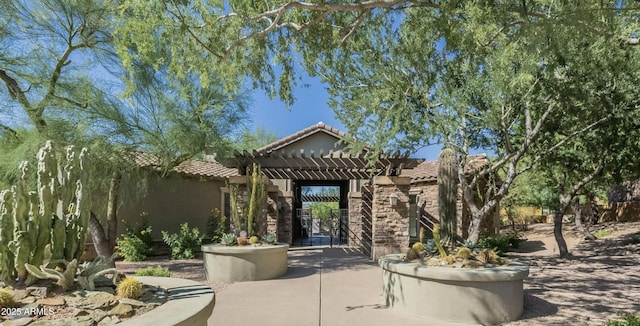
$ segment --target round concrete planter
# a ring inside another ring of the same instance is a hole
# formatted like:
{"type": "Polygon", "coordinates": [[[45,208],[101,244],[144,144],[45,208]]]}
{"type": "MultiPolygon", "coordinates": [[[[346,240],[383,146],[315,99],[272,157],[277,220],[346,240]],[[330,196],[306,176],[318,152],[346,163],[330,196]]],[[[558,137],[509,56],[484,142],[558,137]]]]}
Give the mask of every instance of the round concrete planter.
{"type": "Polygon", "coordinates": [[[528,275],[530,267],[520,264],[511,264],[507,266],[471,269],[461,268],[431,267],[414,262],[404,262],[399,254],[381,256],[378,263],[383,269],[383,294],[387,305],[400,312],[421,316],[430,319],[454,323],[467,323],[489,325],[499,324],[515,320],[523,313],[523,281],[528,275]]]}
{"type": "Polygon", "coordinates": [[[288,244],[282,244],[258,246],[234,246],[230,247],[214,244],[201,246],[203,255],[206,276],[208,281],[220,281],[230,283],[234,282],[251,281],[271,279],[287,274],[287,253],[289,246],[288,244]]]}
{"type": "Polygon", "coordinates": [[[206,326],[208,319],[212,313],[215,303],[215,295],[212,289],[207,286],[195,281],[177,278],[142,276],[136,278],[145,284],[161,287],[167,289],[169,297],[167,302],[144,314],[127,320],[117,325],[126,326],[153,325],[206,326]]]}

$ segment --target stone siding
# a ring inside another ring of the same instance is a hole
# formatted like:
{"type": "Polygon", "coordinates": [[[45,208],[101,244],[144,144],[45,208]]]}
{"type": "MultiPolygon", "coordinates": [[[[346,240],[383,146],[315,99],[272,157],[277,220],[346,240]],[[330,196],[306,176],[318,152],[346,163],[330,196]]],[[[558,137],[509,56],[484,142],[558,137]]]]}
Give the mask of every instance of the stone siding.
{"type": "Polygon", "coordinates": [[[372,231],[373,235],[372,244],[372,259],[376,260],[380,256],[393,253],[405,252],[409,247],[409,200],[410,178],[406,177],[374,177],[374,185],[372,206],[372,231]],[[390,203],[390,194],[395,193],[397,197],[397,203],[394,207],[390,203]]]}

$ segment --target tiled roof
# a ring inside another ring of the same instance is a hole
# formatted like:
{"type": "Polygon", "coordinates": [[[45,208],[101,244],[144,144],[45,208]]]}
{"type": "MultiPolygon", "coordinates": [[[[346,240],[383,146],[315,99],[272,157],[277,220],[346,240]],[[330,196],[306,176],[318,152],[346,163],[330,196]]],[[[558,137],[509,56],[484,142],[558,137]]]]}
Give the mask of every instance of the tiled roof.
{"type": "Polygon", "coordinates": [[[318,132],[324,132],[339,139],[343,138],[348,137],[347,134],[337,129],[327,125],[322,122],[318,122],[317,124],[313,125],[270,144],[264,146],[255,150],[258,152],[267,153],[278,150],[290,144],[309,136],[318,132]]]}
{"type": "MultiPolygon", "coordinates": [[[[220,162],[209,160],[190,159],[180,163],[170,171],[186,175],[213,178],[226,178],[230,176],[238,175],[237,169],[224,167],[220,162]]],[[[160,168],[160,160],[155,154],[137,151],[132,156],[139,167],[160,168]]]]}
{"type": "MultiPolygon", "coordinates": [[[[400,176],[411,177],[413,182],[423,182],[436,181],[438,172],[438,160],[432,161],[427,161],[420,164],[414,169],[403,169],[400,176]]],[[[465,169],[467,173],[471,172],[487,164],[487,158],[486,154],[478,154],[474,155],[469,155],[467,158],[468,161],[465,169]]]]}

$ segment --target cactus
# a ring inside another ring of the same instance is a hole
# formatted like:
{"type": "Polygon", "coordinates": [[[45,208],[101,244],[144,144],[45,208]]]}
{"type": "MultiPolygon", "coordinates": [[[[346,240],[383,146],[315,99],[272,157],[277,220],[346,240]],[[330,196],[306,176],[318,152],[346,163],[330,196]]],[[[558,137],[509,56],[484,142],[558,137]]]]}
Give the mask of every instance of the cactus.
{"type": "Polygon", "coordinates": [[[417,253],[419,253],[425,250],[425,248],[424,244],[420,242],[417,242],[413,244],[412,249],[417,253]]]}
{"type": "Polygon", "coordinates": [[[433,232],[435,246],[437,247],[440,257],[440,258],[444,259],[448,256],[440,240],[440,231],[439,226],[437,223],[434,227],[433,232]]]}
{"type": "Polygon", "coordinates": [[[441,152],[438,161],[438,176],[437,180],[438,186],[439,208],[440,224],[442,225],[441,232],[442,240],[450,247],[454,246],[456,241],[457,223],[457,203],[458,181],[458,162],[456,154],[454,150],[450,148],[444,148],[441,152]]]}
{"type": "Polygon", "coordinates": [[[258,244],[260,242],[258,237],[256,236],[251,236],[249,240],[249,243],[252,244],[258,244]]]}
{"type": "Polygon", "coordinates": [[[414,250],[413,249],[409,249],[407,252],[406,256],[406,260],[409,261],[414,260],[419,258],[419,257],[418,253],[414,250]]]}
{"type": "Polygon", "coordinates": [[[427,230],[423,227],[420,227],[419,236],[419,242],[424,243],[425,243],[426,231],[427,230]]]}
{"type": "Polygon", "coordinates": [[[72,289],[74,284],[76,271],[77,270],[78,262],[76,258],[70,262],[61,261],[65,266],[64,270],[61,272],[55,269],[47,268],[46,265],[41,265],[39,269],[33,265],[26,263],[25,266],[26,270],[32,275],[40,279],[51,279],[56,280],[56,284],[62,287],[66,292],[72,289]]]}
{"type": "Polygon", "coordinates": [[[135,278],[126,278],[120,282],[117,287],[117,295],[123,298],[138,299],[142,294],[142,285],[143,285],[140,281],[135,278]]]}
{"type": "Polygon", "coordinates": [[[19,306],[18,302],[14,299],[14,294],[8,290],[0,288],[0,308],[13,308],[19,306]]]}
{"type": "Polygon", "coordinates": [[[228,234],[224,234],[221,238],[221,244],[225,245],[226,246],[233,246],[236,242],[236,236],[230,233],[228,234]]]}
{"type": "Polygon", "coordinates": [[[35,275],[29,272],[25,264],[36,266],[44,265],[44,247],[50,245],[53,259],[71,261],[79,259],[83,252],[88,228],[89,212],[89,202],[88,193],[84,188],[87,183],[85,164],[87,153],[86,148],[77,153],[72,147],[67,147],[64,159],[58,162],[52,141],[47,141],[37,154],[38,163],[36,172],[37,178],[36,191],[29,191],[28,186],[31,173],[28,163],[23,161],[20,165],[21,176],[11,190],[0,191],[0,280],[6,282],[17,281],[28,285],[37,279],[35,275]]]}
{"type": "Polygon", "coordinates": [[[465,247],[460,247],[457,252],[457,256],[462,259],[468,259],[472,257],[472,253],[470,249],[465,247]]]}
{"type": "Polygon", "coordinates": [[[239,189],[238,185],[228,185],[230,196],[231,213],[233,228],[236,233],[240,230],[247,230],[247,234],[253,234],[262,235],[265,231],[266,220],[263,207],[266,203],[266,186],[263,181],[260,165],[254,164],[251,169],[251,174],[247,173],[247,195],[248,203],[243,203],[243,207],[239,207],[239,189]]]}

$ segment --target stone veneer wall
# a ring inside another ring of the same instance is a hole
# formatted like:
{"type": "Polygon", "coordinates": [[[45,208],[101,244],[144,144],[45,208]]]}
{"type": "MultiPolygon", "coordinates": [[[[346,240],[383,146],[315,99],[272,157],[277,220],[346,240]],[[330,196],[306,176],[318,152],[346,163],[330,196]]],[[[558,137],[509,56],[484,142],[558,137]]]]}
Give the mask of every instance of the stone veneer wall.
{"type": "Polygon", "coordinates": [[[373,183],[374,187],[373,191],[372,212],[372,259],[375,260],[382,255],[405,252],[409,247],[409,197],[410,183],[411,179],[407,177],[385,176],[374,177],[373,183]],[[396,206],[391,206],[389,197],[393,192],[399,197],[396,206]]]}
{"type": "Polygon", "coordinates": [[[277,234],[278,230],[278,222],[279,218],[278,209],[279,188],[276,186],[267,186],[267,197],[266,220],[267,224],[266,229],[267,233],[277,234]]]}
{"type": "Polygon", "coordinates": [[[292,243],[292,227],[293,197],[292,192],[288,191],[280,192],[278,199],[279,204],[278,213],[279,218],[277,224],[277,238],[279,242],[287,243],[291,245],[292,243]]]}
{"type": "MultiPolygon", "coordinates": [[[[231,176],[228,181],[231,186],[235,185],[238,187],[237,198],[238,210],[241,215],[242,213],[242,207],[247,205],[250,203],[244,201],[244,193],[248,191],[247,188],[247,176],[231,176]]],[[[267,197],[266,195],[261,207],[257,208],[262,212],[266,214],[267,197]]],[[[270,182],[270,181],[267,177],[263,177],[263,183],[267,188],[270,182]]],[[[233,218],[230,216],[231,229],[237,232],[242,230],[235,230],[233,223],[234,223],[233,218]]],[[[266,217],[267,225],[258,226],[262,229],[266,227],[268,231],[268,224],[269,216],[266,217]]],[[[246,199],[249,200],[249,198],[246,199]]]]}
{"type": "Polygon", "coordinates": [[[360,242],[362,238],[362,192],[349,192],[348,197],[348,208],[349,216],[348,225],[349,229],[348,240],[348,245],[352,247],[356,247],[360,246],[360,242]]]}

